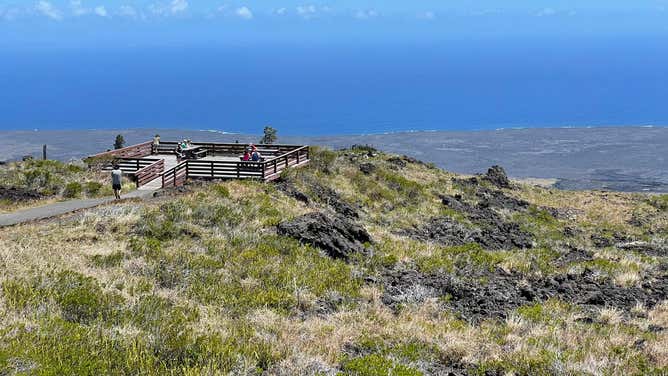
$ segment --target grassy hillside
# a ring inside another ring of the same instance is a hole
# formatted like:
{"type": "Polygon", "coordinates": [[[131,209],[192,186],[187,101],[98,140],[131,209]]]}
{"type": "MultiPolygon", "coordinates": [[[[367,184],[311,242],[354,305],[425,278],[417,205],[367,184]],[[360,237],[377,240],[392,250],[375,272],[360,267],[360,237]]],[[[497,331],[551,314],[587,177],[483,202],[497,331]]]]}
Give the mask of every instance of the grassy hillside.
{"type": "Polygon", "coordinates": [[[460,177],[408,158],[383,154],[364,146],[338,152],[315,150],[311,166],[287,172],[276,184],[242,181],[195,183],[145,202],[127,202],[94,209],[56,221],[0,229],[0,374],[76,375],[123,374],[347,375],[666,374],[668,368],[668,197],[599,192],[568,192],[506,182],[498,169],[479,177],[460,177]]]}
{"type": "MultiPolygon", "coordinates": [[[[0,166],[0,213],[8,212],[27,207],[44,204],[58,200],[66,200],[80,198],[93,198],[113,195],[110,182],[109,172],[91,170],[78,164],[49,160],[30,160],[15,162],[0,166]]],[[[134,184],[126,179],[123,187],[125,192],[134,189],[134,184]]]]}

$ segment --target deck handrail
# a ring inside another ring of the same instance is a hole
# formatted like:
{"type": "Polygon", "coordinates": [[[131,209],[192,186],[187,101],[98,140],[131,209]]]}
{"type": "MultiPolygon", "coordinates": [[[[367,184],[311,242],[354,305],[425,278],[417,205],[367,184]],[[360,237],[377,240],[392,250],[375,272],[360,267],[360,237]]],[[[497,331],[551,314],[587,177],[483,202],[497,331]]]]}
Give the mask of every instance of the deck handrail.
{"type": "MultiPolygon", "coordinates": [[[[245,148],[249,144],[241,143],[230,143],[208,142],[192,142],[192,144],[197,145],[205,145],[228,146],[237,146],[245,148]]],[[[304,145],[286,144],[254,144],[257,148],[286,147],[291,147],[298,148],[304,145]]],[[[161,141],[159,145],[177,145],[180,143],[177,141],[161,141]]]]}
{"type": "Polygon", "coordinates": [[[152,141],[148,141],[146,142],[134,145],[97,154],[87,157],[90,159],[95,159],[109,157],[124,158],[143,157],[151,154],[152,148],[152,141]]]}
{"type": "Polygon", "coordinates": [[[164,171],[165,159],[159,159],[154,163],[150,165],[138,170],[134,173],[136,181],[136,187],[138,188],[161,176],[164,171]]]}
{"type": "Polygon", "coordinates": [[[264,162],[270,162],[274,160],[275,159],[282,158],[294,153],[309,148],[309,146],[308,145],[304,145],[293,150],[286,152],[285,153],[267,160],[264,162]]]}
{"type": "Polygon", "coordinates": [[[162,187],[173,186],[175,187],[180,185],[180,177],[183,176],[185,181],[187,178],[187,171],[188,161],[183,161],[176,166],[164,172],[160,175],[162,179],[162,187]],[[186,174],[179,175],[180,170],[181,171],[185,169],[186,170],[186,174]]]}
{"type": "Polygon", "coordinates": [[[263,178],[266,181],[273,180],[279,177],[283,170],[293,166],[298,166],[309,161],[309,145],[305,145],[298,148],[271,159],[264,161],[263,178]],[[301,153],[305,151],[305,158],[301,160],[301,153]],[[293,155],[295,159],[291,159],[293,155]],[[280,168],[278,167],[280,162],[280,168]]]}
{"type": "MultiPolygon", "coordinates": [[[[235,155],[241,155],[248,146],[247,144],[237,143],[226,143],[204,142],[193,142],[193,146],[200,146],[206,148],[210,155],[226,155],[230,156],[235,155]]],[[[255,146],[266,155],[272,155],[278,153],[281,155],[301,147],[304,145],[278,144],[256,144],[255,146]]],[[[170,153],[174,151],[179,143],[174,141],[164,141],[159,144],[156,149],[158,153],[170,153]]]]}

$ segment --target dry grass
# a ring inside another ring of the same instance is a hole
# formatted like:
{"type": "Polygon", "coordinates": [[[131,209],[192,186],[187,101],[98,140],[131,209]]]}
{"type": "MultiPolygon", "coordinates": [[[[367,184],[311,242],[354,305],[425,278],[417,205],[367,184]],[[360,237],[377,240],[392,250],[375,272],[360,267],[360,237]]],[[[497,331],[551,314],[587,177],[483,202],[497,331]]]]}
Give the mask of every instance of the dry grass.
{"type": "MultiPolygon", "coordinates": [[[[352,265],[326,258],[315,250],[275,236],[275,224],[325,206],[318,202],[307,205],[281,193],[272,186],[249,182],[232,181],[203,186],[184,196],[141,203],[125,203],[95,209],[57,221],[0,229],[0,287],[11,281],[27,281],[15,290],[5,289],[0,296],[0,374],[14,372],[18,361],[56,368],[67,362],[49,356],[68,356],[71,363],[105,357],[111,365],[144,374],[265,374],[270,375],[357,374],[345,367],[349,359],[361,359],[367,367],[373,364],[365,350],[384,362],[419,375],[426,365],[463,365],[478,373],[622,375],[665,372],[668,365],[668,334],[652,328],[668,326],[668,302],[650,308],[640,304],[628,311],[605,306],[596,312],[556,300],[517,308],[504,319],[490,319],[475,323],[464,321],[445,308],[442,300],[432,298],[407,304],[395,311],[382,303],[383,288],[359,278],[378,265],[373,259],[352,265]],[[99,286],[100,295],[112,302],[117,314],[90,320],[64,320],[68,308],[56,292],[42,289],[55,285],[54,275],[70,270],[84,276],[76,281],[99,286]],[[17,303],[23,285],[38,290],[25,306],[17,303]],[[318,311],[323,302],[337,302],[334,308],[318,311]],[[44,338],[59,336],[61,346],[54,346],[44,338]]],[[[357,166],[342,158],[334,160],[332,169],[338,172],[306,171],[324,186],[333,187],[345,201],[361,204],[361,221],[376,241],[374,255],[385,263],[421,268],[430,261],[436,267],[451,266],[462,256],[468,268],[501,269],[534,277],[589,268],[622,286],[638,286],[652,274],[663,259],[610,248],[596,249],[593,262],[575,262],[558,267],[553,260],[568,243],[591,250],[588,238],[597,226],[638,233],[652,227],[634,228],[627,222],[638,208],[647,209],[640,196],[594,192],[566,192],[525,186],[518,192],[508,190],[537,206],[582,209],[584,214],[571,224],[584,230],[584,235],[567,239],[556,237],[531,250],[490,251],[464,247],[454,249],[409,239],[397,232],[443,213],[437,194],[465,193],[451,183],[452,174],[412,164],[396,171],[382,155],[367,159],[380,167],[380,176],[362,176],[357,166]]],[[[535,219],[540,231],[559,229],[566,221],[545,223],[535,219]]],[[[79,369],[60,369],[65,374],[87,373],[79,369]]]]}

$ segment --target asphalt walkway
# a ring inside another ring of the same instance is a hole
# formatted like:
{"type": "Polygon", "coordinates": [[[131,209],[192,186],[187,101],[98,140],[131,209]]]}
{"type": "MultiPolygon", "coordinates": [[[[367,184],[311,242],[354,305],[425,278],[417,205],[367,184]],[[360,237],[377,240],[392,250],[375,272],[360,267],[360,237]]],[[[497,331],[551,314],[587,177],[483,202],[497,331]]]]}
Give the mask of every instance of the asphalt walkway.
{"type": "MultiPolygon", "coordinates": [[[[112,197],[105,197],[105,198],[70,200],[32,208],[20,210],[10,213],[4,214],[0,214],[0,227],[4,227],[55,217],[84,209],[86,209],[113,202],[116,200],[112,197]]],[[[154,182],[161,179],[157,179],[136,190],[122,196],[123,199],[134,198],[144,198],[152,196],[153,192],[159,189],[162,185],[154,182]]]]}

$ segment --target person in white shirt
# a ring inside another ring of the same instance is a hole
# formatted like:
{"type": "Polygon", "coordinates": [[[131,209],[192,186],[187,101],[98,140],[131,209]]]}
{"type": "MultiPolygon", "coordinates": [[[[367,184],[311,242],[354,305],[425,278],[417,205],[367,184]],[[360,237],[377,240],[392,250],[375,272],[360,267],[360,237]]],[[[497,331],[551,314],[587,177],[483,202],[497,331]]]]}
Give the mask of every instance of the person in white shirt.
{"type": "Polygon", "coordinates": [[[112,183],[112,187],[116,199],[120,199],[121,198],[120,193],[121,195],[122,183],[122,171],[119,166],[118,164],[115,164],[111,173],[112,183]]]}

